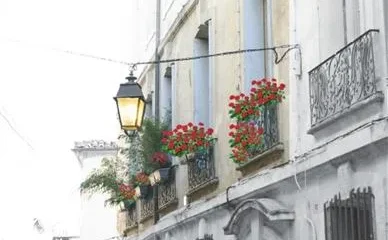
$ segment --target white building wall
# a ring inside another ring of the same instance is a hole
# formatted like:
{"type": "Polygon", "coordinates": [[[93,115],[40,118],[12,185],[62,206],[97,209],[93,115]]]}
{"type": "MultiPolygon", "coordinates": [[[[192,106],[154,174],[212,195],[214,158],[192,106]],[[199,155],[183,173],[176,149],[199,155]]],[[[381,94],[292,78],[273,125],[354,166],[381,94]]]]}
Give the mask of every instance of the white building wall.
{"type": "MultiPolygon", "coordinates": [[[[260,221],[257,216],[268,223],[264,224],[268,231],[258,231],[245,234],[244,240],[255,239],[275,239],[267,236],[269,230],[275,229],[278,239],[291,240],[295,239],[302,240],[325,240],[324,203],[334,198],[335,194],[341,194],[342,199],[347,198],[352,189],[371,187],[374,195],[374,219],[376,239],[385,239],[387,236],[386,232],[387,228],[385,224],[388,210],[387,199],[388,194],[386,186],[388,164],[388,149],[384,146],[388,145],[388,137],[386,133],[384,139],[375,144],[343,157],[321,164],[317,163],[316,159],[310,159],[303,162],[293,163],[281,168],[270,170],[234,184],[228,191],[229,205],[226,193],[222,193],[214,198],[197,202],[176,211],[164,217],[154,226],[137,236],[127,239],[134,240],[153,239],[155,234],[163,239],[176,239],[189,240],[200,238],[205,234],[213,235],[213,240],[236,239],[234,235],[224,235],[224,229],[237,205],[247,199],[271,198],[277,201],[295,213],[295,220],[287,221],[280,224],[275,221],[270,221],[253,209],[245,213],[253,222],[260,221]]],[[[242,230],[251,223],[243,221],[242,230]]],[[[257,222],[258,227],[262,224],[257,222]]]]}
{"type": "MultiPolygon", "coordinates": [[[[91,197],[87,194],[81,194],[81,203],[80,226],[80,240],[103,240],[120,235],[117,231],[117,209],[113,207],[105,207],[105,200],[109,198],[109,196],[105,194],[95,194],[91,197]]],[[[108,147],[104,141],[91,141],[90,143],[85,145],[86,142],[82,142],[83,148],[77,147],[73,149],[79,161],[82,171],[82,180],[85,179],[92,170],[99,167],[103,157],[116,156],[117,152],[117,146],[112,143],[108,143],[108,147]]]]}
{"type": "Polygon", "coordinates": [[[276,200],[295,212],[295,219],[285,224],[284,228],[281,232],[281,239],[310,240],[310,239],[325,240],[325,230],[323,205],[337,194],[347,197],[352,188],[371,187],[375,198],[375,213],[376,239],[386,239],[388,230],[386,224],[388,217],[388,191],[387,186],[388,152],[387,148],[388,138],[387,105],[387,62],[386,39],[387,7],[382,0],[371,1],[365,0],[347,1],[346,16],[347,32],[345,32],[342,1],[326,0],[291,0],[290,5],[290,44],[299,44],[301,50],[290,53],[290,82],[289,88],[290,106],[290,121],[291,163],[277,168],[260,172],[253,176],[248,177],[234,184],[230,190],[210,199],[199,201],[184,207],[162,218],[158,223],[132,239],[151,239],[156,235],[163,236],[167,239],[195,239],[204,233],[212,234],[214,239],[236,239],[232,236],[224,236],[223,229],[234,210],[226,201],[228,196],[233,207],[244,200],[252,198],[270,198],[276,200]],[[311,132],[311,121],[309,71],[369,29],[377,29],[381,32],[375,35],[374,48],[374,55],[377,89],[386,95],[380,102],[368,102],[358,110],[351,109],[336,120],[318,130],[311,132]],[[200,227],[201,218],[206,219],[205,230],[200,227]],[[297,66],[301,66],[300,72],[297,66]]]}
{"type": "MultiPolygon", "coordinates": [[[[118,235],[116,225],[117,213],[117,209],[107,206],[106,208],[104,205],[105,200],[110,197],[105,194],[97,194],[90,197],[86,194],[81,194],[81,217],[80,236],[82,240],[101,240],[110,238],[118,235]]],[[[84,159],[84,164],[83,171],[85,178],[89,172],[95,168],[97,168],[102,159],[101,155],[96,157],[88,158],[84,159]]]]}
{"type": "MultiPolygon", "coordinates": [[[[299,44],[301,49],[301,58],[302,74],[298,77],[292,69],[290,72],[290,88],[293,112],[291,121],[296,123],[297,132],[295,134],[297,137],[291,139],[295,150],[294,157],[307,152],[329,141],[377,118],[388,115],[386,107],[387,101],[385,96],[383,103],[371,103],[362,108],[357,111],[351,111],[348,115],[344,114],[341,118],[319,131],[314,131],[314,133],[308,133],[311,127],[310,93],[309,72],[321,63],[328,57],[332,55],[345,46],[344,37],[342,1],[300,0],[294,0],[291,9],[291,21],[294,25],[290,29],[291,38],[293,42],[299,44]]],[[[374,55],[377,89],[378,91],[386,92],[387,65],[386,58],[384,17],[380,10],[383,9],[383,1],[373,1],[373,4],[367,4],[363,1],[360,1],[360,34],[370,29],[379,29],[379,33],[374,34],[374,55]]],[[[348,37],[348,43],[354,40],[354,22],[350,22],[353,24],[348,23],[349,30],[348,37]]],[[[291,60],[291,66],[298,64],[293,57],[291,60]]],[[[347,146],[344,146],[343,152],[348,152],[347,146]]],[[[346,12],[348,17],[351,12],[346,12]]]]}

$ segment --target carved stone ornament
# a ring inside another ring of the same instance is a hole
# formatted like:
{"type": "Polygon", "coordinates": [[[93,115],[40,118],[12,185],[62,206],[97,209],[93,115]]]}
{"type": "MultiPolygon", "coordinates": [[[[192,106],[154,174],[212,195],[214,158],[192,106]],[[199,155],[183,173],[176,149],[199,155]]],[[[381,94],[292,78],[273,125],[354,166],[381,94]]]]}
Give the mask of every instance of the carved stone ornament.
{"type": "Polygon", "coordinates": [[[266,220],[271,222],[276,221],[289,221],[294,220],[295,216],[294,211],[287,208],[277,201],[273,199],[267,198],[262,198],[258,199],[249,199],[242,202],[238,205],[232,214],[230,219],[228,223],[224,228],[224,235],[234,235],[238,236],[240,232],[241,226],[242,221],[246,216],[247,211],[251,212],[253,210],[257,210],[263,215],[266,220]]]}

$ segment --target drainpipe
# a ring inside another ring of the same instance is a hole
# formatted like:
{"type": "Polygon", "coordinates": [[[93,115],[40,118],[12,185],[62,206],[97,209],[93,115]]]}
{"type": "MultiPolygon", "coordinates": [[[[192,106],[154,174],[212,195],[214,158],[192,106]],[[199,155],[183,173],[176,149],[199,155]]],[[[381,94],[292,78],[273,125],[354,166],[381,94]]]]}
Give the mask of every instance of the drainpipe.
{"type": "Polygon", "coordinates": [[[347,45],[348,42],[347,37],[347,21],[346,6],[346,0],[342,0],[343,14],[343,23],[344,27],[343,25],[344,31],[344,45],[347,45]]]}
{"type": "MultiPolygon", "coordinates": [[[[159,51],[160,39],[160,26],[161,4],[161,0],[156,0],[156,18],[155,39],[155,62],[156,60],[155,68],[155,80],[154,84],[155,90],[155,118],[158,122],[160,119],[160,105],[159,107],[160,101],[160,65],[159,60],[160,62],[160,57],[158,51],[159,51]]],[[[159,211],[158,200],[158,184],[156,184],[153,189],[154,211],[154,224],[156,224],[159,220],[159,216],[158,209],[159,211]]]]}
{"type": "Polygon", "coordinates": [[[156,120],[160,120],[160,105],[159,107],[160,101],[160,62],[159,64],[160,58],[159,54],[160,36],[160,29],[161,23],[160,25],[161,11],[161,0],[156,0],[156,15],[155,46],[155,62],[156,60],[155,69],[155,116],[156,120]]]}

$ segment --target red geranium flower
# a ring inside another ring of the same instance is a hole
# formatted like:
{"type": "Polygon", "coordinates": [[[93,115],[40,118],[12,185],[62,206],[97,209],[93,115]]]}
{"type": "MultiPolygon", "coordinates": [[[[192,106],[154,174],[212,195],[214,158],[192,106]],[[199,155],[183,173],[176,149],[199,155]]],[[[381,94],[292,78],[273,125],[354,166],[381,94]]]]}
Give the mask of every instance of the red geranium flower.
{"type": "Polygon", "coordinates": [[[203,123],[199,122],[198,125],[191,123],[185,124],[187,125],[178,124],[175,129],[171,130],[172,134],[166,137],[167,141],[162,141],[162,150],[167,153],[174,156],[181,156],[190,153],[195,152],[200,149],[208,147],[215,139],[212,135],[214,131],[212,128],[205,128],[203,123]]]}

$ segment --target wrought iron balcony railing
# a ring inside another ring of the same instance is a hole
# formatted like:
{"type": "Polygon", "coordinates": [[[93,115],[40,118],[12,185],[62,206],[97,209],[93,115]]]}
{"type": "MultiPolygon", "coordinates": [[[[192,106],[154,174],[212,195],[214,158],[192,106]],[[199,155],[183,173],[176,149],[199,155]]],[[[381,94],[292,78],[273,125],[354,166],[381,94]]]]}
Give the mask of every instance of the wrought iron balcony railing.
{"type": "Polygon", "coordinates": [[[347,45],[309,72],[310,92],[310,100],[311,122],[312,127],[318,125],[357,103],[366,99],[375,94],[377,90],[376,86],[374,56],[373,45],[374,34],[379,30],[369,30],[347,45]]]}
{"type": "Polygon", "coordinates": [[[217,179],[215,172],[215,166],[213,152],[213,147],[209,147],[206,151],[196,153],[192,159],[187,162],[188,168],[188,173],[189,191],[193,191],[217,179]]]}
{"type": "Polygon", "coordinates": [[[175,173],[175,169],[174,166],[171,170],[170,175],[171,177],[169,181],[164,183],[159,184],[158,195],[158,199],[159,209],[163,209],[167,207],[172,204],[177,203],[178,199],[177,200],[176,188],[175,173]]]}
{"type": "Polygon", "coordinates": [[[251,158],[255,157],[255,156],[264,152],[273,147],[279,143],[278,117],[277,116],[277,105],[272,105],[270,106],[265,106],[261,112],[260,116],[253,120],[254,124],[264,129],[263,138],[263,145],[253,148],[249,149],[249,154],[251,158]]]}
{"type": "Polygon", "coordinates": [[[152,197],[149,197],[149,198],[141,200],[141,214],[140,221],[143,221],[153,216],[154,212],[154,201],[152,197]]]}
{"type": "Polygon", "coordinates": [[[137,211],[136,207],[133,208],[126,211],[126,229],[131,228],[137,225],[137,211]]]}

